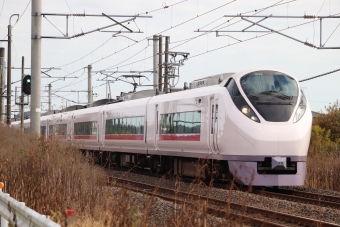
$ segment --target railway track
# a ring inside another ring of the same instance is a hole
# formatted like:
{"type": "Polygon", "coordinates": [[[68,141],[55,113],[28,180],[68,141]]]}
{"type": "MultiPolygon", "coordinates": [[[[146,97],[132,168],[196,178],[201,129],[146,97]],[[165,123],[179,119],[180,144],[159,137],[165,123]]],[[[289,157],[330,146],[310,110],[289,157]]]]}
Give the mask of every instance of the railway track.
{"type": "MultiPolygon", "coordinates": [[[[314,193],[301,191],[286,189],[266,187],[261,188],[257,187],[253,187],[250,192],[249,188],[236,188],[239,190],[246,191],[255,194],[262,195],[268,197],[275,198],[283,200],[292,201],[301,203],[314,205],[331,208],[340,209],[340,197],[325,195],[314,193]]],[[[225,189],[230,187],[229,185],[217,183],[217,184],[212,185],[217,188],[225,189]]]]}
{"type": "Polygon", "coordinates": [[[178,203],[190,203],[190,201],[207,201],[208,205],[206,210],[209,214],[221,217],[228,217],[243,222],[256,224],[261,226],[280,227],[289,225],[310,226],[339,227],[340,225],[295,215],[255,207],[243,204],[224,201],[193,193],[191,193],[165,188],[130,180],[112,178],[111,180],[118,184],[131,190],[170,201],[178,203]],[[230,207],[230,212],[229,212],[225,209],[230,207]]]}
{"type": "MultiPolygon", "coordinates": [[[[260,188],[254,186],[250,192],[248,187],[238,187],[237,190],[247,191],[254,194],[262,195],[267,197],[279,199],[284,200],[297,202],[305,204],[308,204],[337,209],[340,209],[340,197],[319,194],[315,193],[293,190],[277,188],[265,187],[260,188]]],[[[131,171],[134,173],[146,175],[148,176],[160,178],[165,175],[152,173],[136,171],[131,171]]],[[[229,189],[230,185],[223,183],[213,183],[212,186],[217,188],[224,189],[229,189]]],[[[193,180],[192,178],[188,179],[184,178],[181,180],[190,184],[193,180]]],[[[125,171],[122,169],[118,168],[114,170],[125,171]]],[[[205,183],[209,186],[209,181],[205,183]]]]}
{"type": "Polygon", "coordinates": [[[315,193],[306,192],[294,190],[265,188],[267,189],[263,190],[256,190],[252,193],[259,194],[264,195],[264,196],[292,201],[308,204],[316,205],[324,207],[328,207],[338,209],[340,209],[340,197],[331,196],[327,195],[323,195],[315,193]]]}

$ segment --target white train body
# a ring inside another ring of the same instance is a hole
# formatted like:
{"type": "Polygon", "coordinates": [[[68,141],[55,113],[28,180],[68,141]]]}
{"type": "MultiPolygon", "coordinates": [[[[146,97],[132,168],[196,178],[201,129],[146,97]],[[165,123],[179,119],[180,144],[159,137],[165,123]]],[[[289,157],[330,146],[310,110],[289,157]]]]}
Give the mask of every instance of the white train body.
{"type": "MultiPolygon", "coordinates": [[[[57,135],[60,139],[79,144],[81,149],[94,151],[107,152],[114,154],[125,154],[123,162],[137,162],[133,159],[143,156],[148,157],[152,156],[159,157],[159,164],[162,157],[172,157],[170,169],[176,174],[190,171],[184,168],[191,168],[183,158],[202,158],[220,162],[239,181],[246,184],[269,186],[294,185],[303,185],[305,176],[306,160],[310,138],[312,117],[309,105],[306,100],[296,79],[286,74],[267,69],[259,69],[236,73],[217,85],[111,104],[41,117],[42,135],[47,138],[53,131],[54,125],[61,125],[61,132],[57,135]],[[267,83],[275,89],[252,94],[251,87],[257,83],[255,78],[260,78],[261,83],[267,83]],[[296,94],[291,96],[277,92],[280,86],[281,92],[296,94]],[[277,80],[286,82],[278,86],[277,80]],[[231,91],[237,91],[235,97],[231,91]],[[81,128],[87,128],[83,134],[81,128]],[[288,90],[283,86],[290,86],[288,90]]],[[[29,127],[29,120],[25,120],[25,128],[29,127]]]]}

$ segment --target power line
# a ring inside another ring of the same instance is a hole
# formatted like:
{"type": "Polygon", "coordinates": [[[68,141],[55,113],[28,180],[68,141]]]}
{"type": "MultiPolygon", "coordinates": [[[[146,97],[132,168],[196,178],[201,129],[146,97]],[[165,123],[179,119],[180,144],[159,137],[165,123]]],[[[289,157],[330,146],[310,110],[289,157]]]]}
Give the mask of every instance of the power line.
{"type": "Polygon", "coordinates": [[[1,7],[0,16],[1,16],[3,8],[5,1],[6,0],[3,0],[2,9],[1,7]]]}
{"type": "Polygon", "coordinates": [[[23,12],[19,18],[13,26],[14,29],[15,26],[19,21],[25,13],[31,1],[32,0],[29,0],[29,1],[25,8],[23,12]]]}
{"type": "MultiPolygon", "coordinates": [[[[201,34],[199,35],[189,39],[185,39],[187,40],[185,42],[180,44],[176,46],[171,48],[170,50],[182,45],[185,43],[192,41],[194,39],[204,35],[210,32],[205,32],[207,33],[201,34]]],[[[124,67],[132,64],[137,63],[144,60],[149,59],[153,57],[153,55],[148,57],[147,57],[143,59],[139,60],[136,61],[119,67],[124,67]]],[[[280,0],[280,1],[268,7],[267,7],[260,9],[260,11],[254,14],[260,13],[266,9],[277,6],[279,5],[276,5],[284,0],[280,0]]],[[[106,70],[113,68],[117,66],[117,64],[113,66],[105,69],[106,70]]],[[[200,16],[206,14],[207,12],[205,13],[198,16],[200,16]]],[[[281,4],[284,4],[289,3],[287,2],[283,3],[281,4]]],[[[250,12],[245,12],[247,13],[252,12],[254,11],[248,11],[250,12]]],[[[217,9],[216,7],[214,10],[217,9]]],[[[212,28],[215,29],[216,27],[212,28]]],[[[223,6],[218,7],[219,8],[223,6]]],[[[221,25],[216,26],[218,27],[219,26],[221,25]]],[[[297,0],[292,0],[295,1],[297,0]]],[[[156,33],[159,34],[161,33],[156,33]]],[[[227,4],[229,4],[228,2],[227,4]]],[[[256,9],[255,11],[257,11],[256,9]]]]}
{"type": "MultiPolygon", "coordinates": [[[[69,65],[78,61],[84,58],[98,49],[108,42],[112,37],[111,38],[95,49],[82,57],[72,62],[59,66],[57,67],[62,67],[68,65],[69,65]]],[[[161,7],[163,8],[154,9],[156,10],[147,11],[146,13],[141,13],[136,15],[141,15],[150,13],[155,12],[159,10],[165,9],[169,7],[161,7]]],[[[186,0],[182,1],[175,3],[171,5],[168,6],[174,6],[182,3],[187,1],[189,0],[186,0]]],[[[65,0],[69,8],[72,13],[73,15],[73,13],[69,6],[67,2],[67,0],[65,0]]],[[[138,41],[140,42],[144,40],[145,40],[145,39],[138,41]]]]}
{"type": "MultiPolygon", "coordinates": [[[[197,18],[212,12],[223,7],[236,1],[237,0],[233,0],[233,1],[228,2],[204,13],[190,19],[180,23],[174,26],[157,33],[155,34],[158,35],[162,33],[165,32],[182,25],[197,18]]],[[[145,38],[122,49],[106,56],[105,57],[94,62],[91,64],[95,64],[118,53],[123,51],[141,42],[148,39],[148,37],[145,38]]],[[[68,76],[83,69],[83,67],[70,74],[66,76],[68,76]]],[[[83,57],[77,60],[77,61],[83,58],[83,57]]],[[[61,67],[63,66],[59,66],[57,67],[61,67]]],[[[73,63],[76,62],[75,60],[73,63]]],[[[151,57],[146,58],[147,59],[151,57]]],[[[108,69],[112,67],[107,68],[108,69]]],[[[184,2],[183,0],[182,2],[184,2]]],[[[68,63],[67,65],[69,65],[68,63]]]]}
{"type": "Polygon", "coordinates": [[[299,81],[300,83],[303,82],[314,79],[320,77],[328,75],[336,72],[340,71],[340,69],[338,69],[325,73],[319,75],[304,79],[299,81]]]}

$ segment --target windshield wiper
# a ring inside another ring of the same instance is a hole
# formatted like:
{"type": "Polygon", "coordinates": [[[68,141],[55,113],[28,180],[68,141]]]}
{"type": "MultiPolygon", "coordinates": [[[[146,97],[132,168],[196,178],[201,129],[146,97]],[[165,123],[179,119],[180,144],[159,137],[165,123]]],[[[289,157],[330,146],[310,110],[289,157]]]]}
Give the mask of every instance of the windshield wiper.
{"type": "Polygon", "coordinates": [[[250,94],[247,94],[247,96],[251,98],[259,100],[258,99],[260,98],[258,96],[250,94]]]}
{"type": "Polygon", "coordinates": [[[272,96],[274,96],[284,100],[291,100],[292,98],[293,97],[284,94],[280,92],[274,90],[270,90],[268,91],[264,91],[258,94],[274,95],[272,96]]]}

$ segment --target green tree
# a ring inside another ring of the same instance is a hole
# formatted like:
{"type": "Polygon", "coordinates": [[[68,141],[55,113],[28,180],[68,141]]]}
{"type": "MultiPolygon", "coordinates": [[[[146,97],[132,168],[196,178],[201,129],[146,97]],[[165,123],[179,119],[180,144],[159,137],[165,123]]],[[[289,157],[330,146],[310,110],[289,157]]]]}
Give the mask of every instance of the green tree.
{"type": "Polygon", "coordinates": [[[310,144],[309,149],[309,155],[314,155],[324,153],[326,152],[329,153],[333,152],[338,151],[340,143],[340,139],[339,139],[335,142],[334,142],[330,139],[331,131],[320,127],[319,125],[313,125],[312,128],[310,144]]]}
{"type": "Polygon", "coordinates": [[[317,116],[313,119],[313,125],[319,125],[320,127],[330,131],[330,133],[329,138],[334,142],[336,142],[340,137],[340,108],[338,100],[333,104],[332,103],[329,107],[325,107],[325,108],[327,112],[326,114],[321,114],[317,116]]]}

